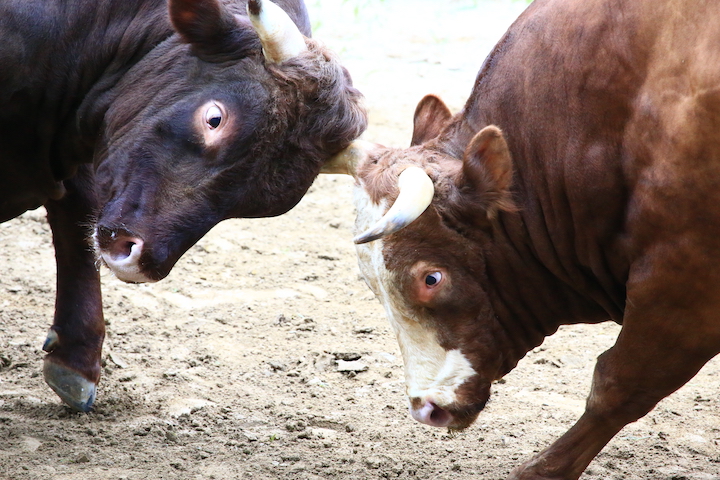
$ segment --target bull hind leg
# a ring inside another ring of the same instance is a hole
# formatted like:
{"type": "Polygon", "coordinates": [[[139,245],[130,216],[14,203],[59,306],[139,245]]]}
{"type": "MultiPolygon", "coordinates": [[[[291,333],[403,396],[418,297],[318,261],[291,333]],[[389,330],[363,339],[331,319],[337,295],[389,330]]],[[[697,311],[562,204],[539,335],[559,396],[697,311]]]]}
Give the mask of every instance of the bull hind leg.
{"type": "MultiPolygon", "coordinates": [[[[680,298],[688,292],[668,280],[679,278],[677,270],[672,277],[665,268],[654,269],[649,281],[645,267],[635,277],[643,279],[635,284],[629,283],[627,305],[622,329],[614,346],[599,356],[594,373],[591,391],[583,414],[573,427],[549,447],[514,471],[509,478],[513,480],[568,480],[577,479],[600,451],[624,426],[641,418],[654,408],[657,403],[684,385],[720,350],[720,323],[716,320],[720,307],[720,296],[703,291],[702,298],[680,298]]],[[[709,285],[720,285],[720,278],[705,278],[709,285]]]]}
{"type": "Polygon", "coordinates": [[[52,230],[57,266],[57,289],[54,321],[42,350],[49,352],[45,358],[43,372],[46,383],[55,391],[66,404],[78,411],[89,411],[93,404],[100,375],[101,351],[105,333],[99,273],[96,267],[94,254],[87,240],[87,226],[94,210],[95,202],[90,167],[82,166],[76,177],[66,182],[67,194],[60,200],[47,202],[48,221],[52,230]]]}

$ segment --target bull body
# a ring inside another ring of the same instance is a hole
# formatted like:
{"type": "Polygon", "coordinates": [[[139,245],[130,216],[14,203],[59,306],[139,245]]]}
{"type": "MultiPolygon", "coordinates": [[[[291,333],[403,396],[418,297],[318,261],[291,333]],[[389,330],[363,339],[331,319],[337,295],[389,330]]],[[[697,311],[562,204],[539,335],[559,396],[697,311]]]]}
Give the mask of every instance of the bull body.
{"type": "Polygon", "coordinates": [[[280,215],[295,206],[310,185],[324,162],[364,130],[367,118],[349,76],[330,53],[309,37],[309,22],[303,0],[277,0],[278,6],[257,0],[246,1],[192,0],[102,0],[90,2],[69,0],[9,0],[0,6],[0,222],[45,204],[57,257],[57,294],[55,319],[46,342],[45,378],[62,399],[79,411],[91,407],[100,373],[100,356],[104,333],[100,287],[95,255],[87,243],[91,232],[100,261],[108,264],[122,281],[157,281],[166,275],[180,256],[217,223],[225,218],[280,215]],[[266,40],[264,19],[271,14],[285,27],[283,40],[266,40]]]}
{"type": "Polygon", "coordinates": [[[462,430],[472,424],[489,398],[491,383],[507,374],[526,353],[565,324],[613,321],[623,325],[615,345],[598,358],[585,413],[564,436],[509,475],[513,479],[577,479],[600,450],[624,426],[648,413],[659,401],[684,385],[720,348],[720,122],[720,3],[709,1],[535,0],[511,27],[484,62],[466,106],[454,117],[437,97],[428,96],[417,106],[412,146],[403,150],[372,146],[346,164],[333,165],[330,174],[345,168],[357,178],[356,196],[359,262],[363,275],[385,307],[403,353],[411,413],[419,422],[462,430]],[[409,218],[399,209],[379,220],[391,204],[408,204],[409,185],[397,186],[399,172],[415,172],[417,167],[431,179],[428,209],[409,218]]]}

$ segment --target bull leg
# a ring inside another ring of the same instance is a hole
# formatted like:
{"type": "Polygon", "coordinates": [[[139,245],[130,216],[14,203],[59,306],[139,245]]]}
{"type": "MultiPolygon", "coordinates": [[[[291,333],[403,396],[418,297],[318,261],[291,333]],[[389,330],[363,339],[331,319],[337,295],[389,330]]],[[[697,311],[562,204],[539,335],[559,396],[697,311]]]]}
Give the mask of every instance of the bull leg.
{"type": "Polygon", "coordinates": [[[615,345],[598,358],[585,412],[573,427],[549,447],[511,473],[510,480],[566,480],[577,479],[608,441],[626,425],[637,420],[653,409],[658,402],[678,389],[693,377],[707,361],[717,354],[720,344],[720,328],[715,320],[718,304],[700,311],[696,307],[676,308],[673,300],[663,303],[663,299],[672,298],[670,293],[656,290],[652,300],[629,296],[623,327],[615,345]]]}
{"type": "Polygon", "coordinates": [[[48,221],[52,230],[57,266],[57,289],[54,321],[43,348],[49,354],[45,357],[43,372],[46,383],[55,391],[66,404],[78,411],[89,411],[95,399],[96,387],[100,377],[101,349],[105,334],[99,274],[95,264],[94,254],[87,240],[88,224],[95,207],[91,168],[83,165],[79,170],[77,176],[66,182],[67,194],[59,200],[46,203],[48,221]]]}

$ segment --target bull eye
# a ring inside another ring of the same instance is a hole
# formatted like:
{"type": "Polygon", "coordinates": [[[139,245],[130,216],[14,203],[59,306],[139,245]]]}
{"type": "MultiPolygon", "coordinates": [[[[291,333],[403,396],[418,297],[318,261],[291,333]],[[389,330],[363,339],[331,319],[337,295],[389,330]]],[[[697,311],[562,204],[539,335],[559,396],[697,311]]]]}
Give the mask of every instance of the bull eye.
{"type": "Polygon", "coordinates": [[[435,272],[428,274],[425,278],[425,282],[426,286],[431,287],[433,287],[437,285],[441,281],[443,277],[441,272],[435,272]]]}
{"type": "Polygon", "coordinates": [[[214,130],[221,124],[222,120],[222,112],[220,108],[216,105],[211,105],[207,110],[205,114],[205,121],[209,128],[214,130]]]}

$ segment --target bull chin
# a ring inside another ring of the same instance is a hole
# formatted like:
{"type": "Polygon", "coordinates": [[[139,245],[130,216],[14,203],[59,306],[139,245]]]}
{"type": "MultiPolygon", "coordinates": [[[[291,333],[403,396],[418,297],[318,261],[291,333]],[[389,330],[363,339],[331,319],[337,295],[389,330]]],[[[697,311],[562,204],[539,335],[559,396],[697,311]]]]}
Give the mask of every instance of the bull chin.
{"type": "Polygon", "coordinates": [[[448,430],[458,432],[466,429],[472,425],[476,420],[481,412],[485,407],[488,401],[487,399],[479,403],[460,406],[450,406],[449,410],[453,416],[453,421],[447,426],[448,430]]]}

